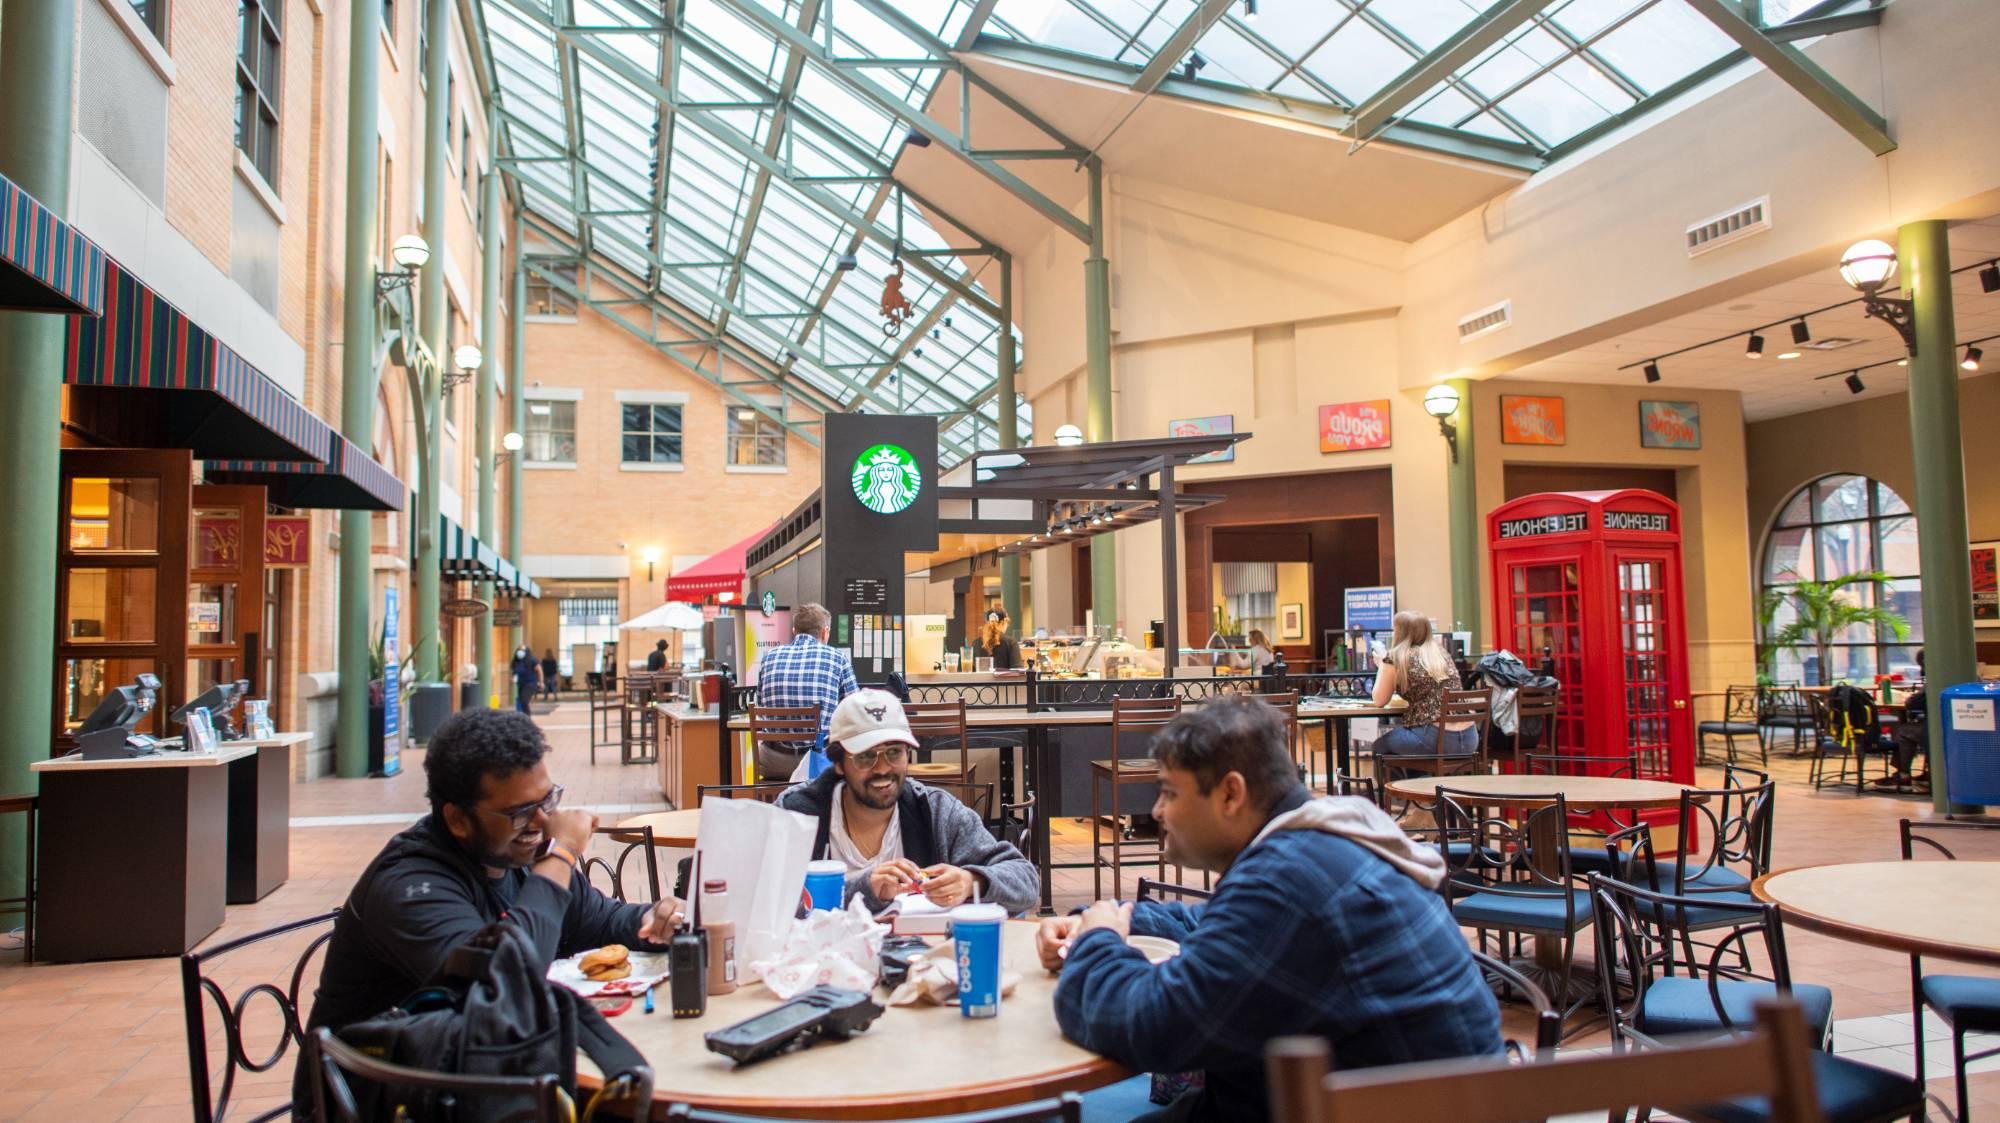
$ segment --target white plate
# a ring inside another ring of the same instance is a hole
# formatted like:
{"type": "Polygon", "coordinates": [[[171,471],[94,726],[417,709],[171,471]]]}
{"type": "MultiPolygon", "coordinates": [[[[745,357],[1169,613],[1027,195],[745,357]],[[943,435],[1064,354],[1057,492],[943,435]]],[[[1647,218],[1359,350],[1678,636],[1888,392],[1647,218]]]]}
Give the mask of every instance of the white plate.
{"type": "MultiPolygon", "coordinates": [[[[636,995],[666,979],[669,973],[669,956],[665,953],[634,951],[629,954],[631,973],[626,979],[618,981],[621,989],[636,995]]],[[[587,952],[552,962],[547,974],[549,980],[562,985],[585,997],[593,997],[605,988],[608,984],[589,979],[578,967],[578,962],[587,952]]]]}
{"type": "Polygon", "coordinates": [[[1139,935],[1127,937],[1127,944],[1143,952],[1150,963],[1159,964],[1180,954],[1180,945],[1176,941],[1164,938],[1139,935]]]}

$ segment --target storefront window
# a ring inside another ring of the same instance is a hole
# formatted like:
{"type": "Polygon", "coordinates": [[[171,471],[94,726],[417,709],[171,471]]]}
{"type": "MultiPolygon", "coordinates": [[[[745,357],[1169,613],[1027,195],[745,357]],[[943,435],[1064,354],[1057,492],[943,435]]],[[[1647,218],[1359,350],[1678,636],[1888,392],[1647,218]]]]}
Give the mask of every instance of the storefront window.
{"type": "Polygon", "coordinates": [[[1764,547],[1762,588],[1779,596],[1761,638],[1767,645],[1800,618],[1800,602],[1819,598],[1823,583],[1878,571],[1889,579],[1856,581],[1825,593],[1851,606],[1880,608],[1900,616],[1908,625],[1907,635],[1899,639],[1888,626],[1870,622],[1852,623],[1832,632],[1823,652],[1811,634],[1794,643],[1766,649],[1767,664],[1775,681],[1825,684],[1842,681],[1870,683],[1876,674],[1897,673],[1915,676],[1915,654],[1922,642],[1921,586],[1916,520],[1901,497],[1885,485],[1859,475],[1826,476],[1801,488],[1785,503],[1764,547]]]}
{"type": "Polygon", "coordinates": [[[70,493],[70,547],[71,551],[154,552],[158,547],[159,480],[150,478],[79,478],[72,479],[70,493]]]}
{"type": "Polygon", "coordinates": [[[154,642],[156,571],[149,568],[78,568],[67,569],[67,618],[65,637],[71,643],[149,643],[154,642]]]}
{"type": "Polygon", "coordinates": [[[557,651],[559,671],[564,676],[579,675],[602,669],[601,661],[606,645],[616,643],[618,602],[615,597],[573,597],[558,600],[559,632],[557,651]],[[599,665],[578,667],[575,663],[579,646],[588,646],[591,660],[599,665]]]}

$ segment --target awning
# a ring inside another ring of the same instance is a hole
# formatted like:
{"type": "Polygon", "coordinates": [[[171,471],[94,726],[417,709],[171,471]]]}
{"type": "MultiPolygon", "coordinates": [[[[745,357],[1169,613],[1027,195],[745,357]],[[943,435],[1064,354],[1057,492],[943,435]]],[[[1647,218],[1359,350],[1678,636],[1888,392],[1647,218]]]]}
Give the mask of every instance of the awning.
{"type": "Polygon", "coordinates": [[[538,584],[499,555],[498,551],[480,540],[447,516],[440,514],[440,573],[447,579],[491,581],[506,595],[539,598],[540,592],[538,584]]]}
{"type": "Polygon", "coordinates": [[[670,601],[617,625],[622,630],[658,631],[662,630],[697,631],[701,629],[704,622],[701,612],[688,604],[670,601]]]}
{"type": "Polygon", "coordinates": [[[395,511],[403,510],[405,491],[402,481],[340,434],[330,432],[331,451],[323,463],[297,461],[207,460],[204,475],[207,482],[227,484],[258,484],[265,487],[271,503],[294,508],[395,511]]]}
{"type": "Polygon", "coordinates": [[[102,250],[12,182],[0,176],[0,308],[70,314],[98,315],[103,303],[106,258],[102,250]]]}
{"type": "Polygon", "coordinates": [[[767,527],[668,578],[666,590],[666,601],[697,601],[712,597],[734,601],[740,598],[745,574],[747,550],[768,535],[772,527],[767,527]]]}
{"type": "Polygon", "coordinates": [[[101,316],[70,321],[65,379],[70,386],[71,419],[122,446],[190,449],[197,459],[236,459],[274,461],[321,461],[332,443],[333,429],[262,373],[109,258],[103,266],[105,301],[101,316]]]}

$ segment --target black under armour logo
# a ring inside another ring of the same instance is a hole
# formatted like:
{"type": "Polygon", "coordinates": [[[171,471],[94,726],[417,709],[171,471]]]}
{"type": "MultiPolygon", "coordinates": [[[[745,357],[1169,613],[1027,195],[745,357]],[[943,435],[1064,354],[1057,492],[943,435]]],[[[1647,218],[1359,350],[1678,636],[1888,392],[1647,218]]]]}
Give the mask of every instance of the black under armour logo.
{"type": "Polygon", "coordinates": [[[863,709],[867,713],[875,720],[880,721],[885,717],[887,710],[887,706],[875,707],[870,707],[864,706],[863,709]]]}

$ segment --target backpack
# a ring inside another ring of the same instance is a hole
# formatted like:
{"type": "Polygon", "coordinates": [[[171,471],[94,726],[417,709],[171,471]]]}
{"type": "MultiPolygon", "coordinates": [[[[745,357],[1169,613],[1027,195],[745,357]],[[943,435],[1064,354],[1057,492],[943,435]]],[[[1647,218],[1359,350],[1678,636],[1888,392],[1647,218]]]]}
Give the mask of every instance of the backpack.
{"type": "MultiPolygon", "coordinates": [[[[452,952],[431,982],[392,1010],[337,1031],[344,1043],[386,1062],[427,1071],[467,1075],[508,1076],[553,1073],[572,1100],[576,1091],[576,1053],[580,1046],[605,1074],[621,1073],[646,1063],[636,1049],[612,1028],[592,1004],[566,988],[549,982],[533,942],[511,923],[490,924],[452,952]]],[[[519,1093],[476,1095],[378,1084],[350,1074],[346,1077],[364,1119],[405,1118],[423,1123],[461,1123],[502,1118],[533,1109],[529,1096],[519,1093]]]]}
{"type": "Polygon", "coordinates": [[[1880,736],[1875,733],[1877,718],[1877,704],[1868,691],[1847,684],[1834,686],[1828,696],[1830,726],[1835,740],[1842,745],[1857,745],[1869,746],[1880,736]]]}

